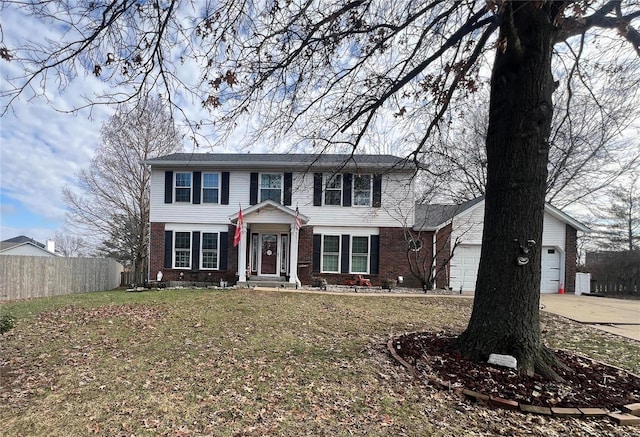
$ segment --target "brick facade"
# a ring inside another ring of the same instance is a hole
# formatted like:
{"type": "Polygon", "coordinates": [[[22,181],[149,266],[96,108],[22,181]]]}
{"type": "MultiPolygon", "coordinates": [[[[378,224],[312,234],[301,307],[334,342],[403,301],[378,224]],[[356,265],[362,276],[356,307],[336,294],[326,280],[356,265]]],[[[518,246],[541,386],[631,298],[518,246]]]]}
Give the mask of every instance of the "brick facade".
{"type": "MultiPolygon", "coordinates": [[[[362,275],[371,280],[372,285],[379,287],[384,279],[396,279],[401,275],[404,280],[402,286],[415,287],[421,287],[420,281],[411,274],[407,259],[407,247],[403,228],[379,228],[379,243],[379,274],[362,275]]],[[[298,269],[298,276],[302,284],[311,284],[314,278],[324,278],[328,284],[344,284],[346,280],[353,280],[354,274],[338,273],[313,273],[313,228],[309,226],[301,228],[299,236],[298,269]]]]}
{"type": "Polygon", "coordinates": [[[235,226],[229,224],[228,235],[227,269],[223,271],[213,270],[203,270],[193,269],[189,270],[181,269],[172,269],[164,267],[165,229],[165,223],[159,222],[151,223],[150,242],[149,271],[149,280],[156,280],[158,271],[162,271],[163,275],[163,281],[178,281],[218,284],[222,279],[230,284],[234,284],[237,279],[237,248],[233,247],[233,238],[235,230],[235,226]]]}
{"type": "MultiPolygon", "coordinates": [[[[421,249],[408,255],[404,230],[400,228],[380,228],[379,274],[364,275],[370,279],[373,285],[380,286],[384,279],[396,279],[401,275],[404,279],[402,286],[419,288],[423,286],[420,275],[428,277],[433,255],[433,232],[424,232],[419,235],[422,245],[421,249]],[[410,261],[414,266],[415,275],[411,272],[410,261]]],[[[151,223],[149,270],[149,279],[155,280],[158,271],[163,271],[163,281],[176,281],[218,283],[222,279],[233,285],[237,279],[238,268],[237,263],[238,256],[237,248],[233,247],[234,225],[229,225],[228,234],[227,269],[224,271],[168,269],[164,267],[165,223],[151,223]]],[[[312,284],[313,278],[325,278],[329,284],[344,284],[346,280],[353,279],[353,274],[325,274],[313,273],[313,226],[304,226],[299,230],[298,277],[304,285],[312,284]]],[[[449,276],[449,256],[451,248],[451,224],[437,232],[436,253],[436,287],[441,288],[448,286],[449,276]]],[[[566,229],[565,281],[564,285],[566,293],[573,293],[575,289],[575,278],[577,267],[577,230],[567,224],[566,229]]]]}
{"type": "Polygon", "coordinates": [[[565,279],[566,281],[564,285],[566,293],[575,293],[575,282],[577,267],[577,230],[569,225],[566,225],[565,242],[565,279]]]}
{"type": "Polygon", "coordinates": [[[452,225],[448,224],[437,232],[436,237],[436,287],[441,289],[446,288],[449,284],[449,279],[451,244],[451,239],[452,225]]]}
{"type": "Polygon", "coordinates": [[[149,280],[156,280],[156,278],[158,271],[162,271],[164,276],[164,258],[165,236],[165,223],[159,222],[152,222],[150,228],[150,244],[149,267],[149,280]]]}
{"type": "Polygon", "coordinates": [[[298,278],[302,284],[310,284],[314,276],[312,267],[313,261],[313,228],[310,226],[303,226],[299,231],[298,258],[298,278]]]}
{"type": "Polygon", "coordinates": [[[422,287],[430,288],[430,284],[427,283],[432,268],[433,244],[434,233],[429,231],[424,231],[413,234],[412,239],[421,241],[421,246],[419,250],[415,251],[409,250],[405,257],[409,269],[411,273],[407,276],[405,282],[408,286],[421,288],[422,287]]]}

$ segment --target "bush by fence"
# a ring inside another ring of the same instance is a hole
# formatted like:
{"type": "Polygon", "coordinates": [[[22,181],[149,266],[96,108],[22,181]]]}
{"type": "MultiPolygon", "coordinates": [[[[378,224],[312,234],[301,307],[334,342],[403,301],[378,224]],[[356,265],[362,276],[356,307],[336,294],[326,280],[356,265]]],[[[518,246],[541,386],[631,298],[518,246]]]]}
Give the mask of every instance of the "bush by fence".
{"type": "Polygon", "coordinates": [[[110,259],[88,258],[75,258],[53,257],[0,255],[0,300],[10,300],[52,296],[86,292],[110,290],[118,287],[123,266],[119,263],[110,259]]]}

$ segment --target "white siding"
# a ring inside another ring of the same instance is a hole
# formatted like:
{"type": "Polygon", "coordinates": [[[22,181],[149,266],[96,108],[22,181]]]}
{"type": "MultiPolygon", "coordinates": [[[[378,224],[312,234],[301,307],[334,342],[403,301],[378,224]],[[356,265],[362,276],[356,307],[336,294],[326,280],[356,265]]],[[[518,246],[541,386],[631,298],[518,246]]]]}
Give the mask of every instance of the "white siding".
{"type": "MultiPolygon", "coordinates": [[[[321,225],[330,226],[338,224],[346,226],[400,227],[405,225],[412,226],[414,202],[412,177],[407,174],[384,174],[382,182],[382,207],[378,208],[352,206],[350,207],[313,206],[313,172],[303,173],[293,173],[292,209],[298,207],[301,213],[310,218],[308,225],[321,225]]],[[[229,205],[176,203],[164,204],[164,193],[165,169],[153,168],[151,180],[151,210],[150,214],[152,222],[191,223],[210,223],[229,224],[229,217],[237,213],[240,205],[244,209],[249,207],[250,185],[250,170],[230,170],[229,205]]],[[[194,167],[188,171],[201,170],[194,167]]]]}
{"type": "Polygon", "coordinates": [[[452,223],[452,231],[451,238],[452,244],[458,240],[459,240],[461,244],[481,244],[482,239],[484,212],[484,201],[480,204],[475,206],[455,217],[452,223]]]}
{"type": "MultiPolygon", "coordinates": [[[[482,203],[465,211],[458,216],[454,218],[452,225],[452,236],[451,241],[455,242],[458,237],[462,244],[482,244],[482,237],[484,213],[484,201],[482,203]]],[[[547,246],[554,246],[564,251],[565,243],[566,225],[556,218],[545,212],[544,217],[543,240],[542,245],[547,246]]]]}
{"type": "Polygon", "coordinates": [[[565,250],[566,232],[566,224],[555,218],[545,212],[544,218],[543,239],[542,246],[553,246],[565,250]]]}

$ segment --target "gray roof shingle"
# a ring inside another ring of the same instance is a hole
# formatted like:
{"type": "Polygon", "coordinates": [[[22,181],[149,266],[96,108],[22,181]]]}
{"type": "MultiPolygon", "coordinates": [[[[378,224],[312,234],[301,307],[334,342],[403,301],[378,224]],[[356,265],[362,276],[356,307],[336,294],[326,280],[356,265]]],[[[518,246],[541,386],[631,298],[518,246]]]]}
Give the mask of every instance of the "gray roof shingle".
{"type": "Polygon", "coordinates": [[[415,211],[415,220],[414,229],[420,231],[433,230],[446,223],[454,217],[459,214],[484,200],[484,197],[480,197],[458,205],[452,204],[417,204],[415,211]]]}
{"type": "Polygon", "coordinates": [[[402,158],[390,155],[360,155],[338,154],[277,154],[227,153],[176,153],[168,155],[149,159],[143,163],[153,166],[184,165],[192,165],[196,164],[206,166],[231,167],[238,167],[259,166],[263,167],[324,168],[382,168],[402,170],[407,171],[412,169],[412,162],[402,158]]]}

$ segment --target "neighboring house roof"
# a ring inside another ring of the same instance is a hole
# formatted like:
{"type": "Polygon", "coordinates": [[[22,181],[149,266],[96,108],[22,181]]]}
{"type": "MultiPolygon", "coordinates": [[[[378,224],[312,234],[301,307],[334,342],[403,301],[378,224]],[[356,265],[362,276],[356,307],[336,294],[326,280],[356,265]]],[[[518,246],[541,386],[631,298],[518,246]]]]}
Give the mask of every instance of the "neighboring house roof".
{"type": "Polygon", "coordinates": [[[312,167],[316,169],[365,169],[380,168],[406,171],[412,169],[412,162],[406,159],[390,155],[374,155],[324,154],[258,154],[246,153],[242,154],[212,153],[176,153],[146,160],[142,163],[154,166],[193,165],[206,166],[215,166],[221,168],[245,168],[249,166],[268,168],[307,168],[312,167]]]}
{"type": "Polygon", "coordinates": [[[20,254],[24,255],[29,253],[25,253],[24,249],[30,247],[35,248],[36,252],[42,252],[43,255],[58,256],[58,255],[47,250],[45,245],[23,235],[9,239],[0,242],[0,254],[5,255],[20,254]]]}
{"type": "Polygon", "coordinates": [[[19,235],[21,236],[14,237],[0,242],[0,250],[2,250],[21,244],[27,243],[31,243],[38,246],[42,248],[46,248],[45,245],[32,239],[32,238],[23,235],[19,235]]]}
{"type": "MultiPolygon", "coordinates": [[[[419,204],[416,204],[415,213],[414,231],[435,231],[441,228],[447,224],[455,217],[477,206],[481,205],[484,201],[484,197],[480,197],[458,205],[419,204]]],[[[565,223],[582,232],[590,232],[589,228],[560,210],[547,203],[545,205],[545,212],[565,223]]]]}

